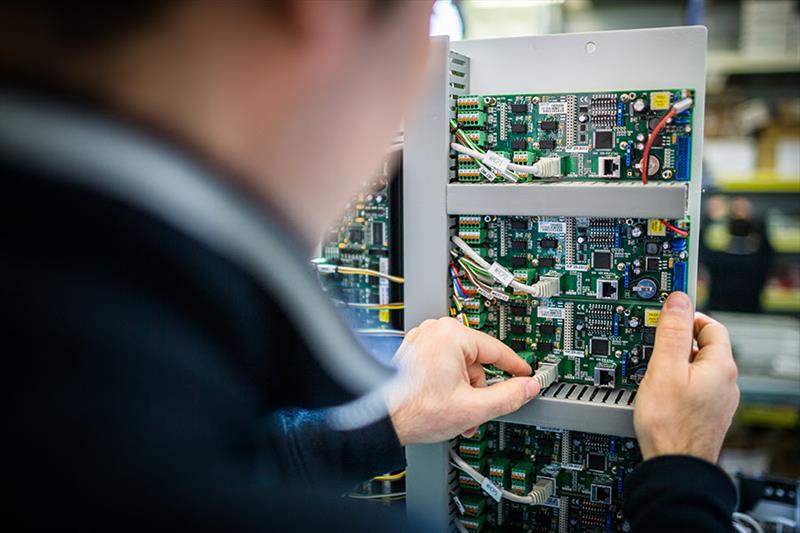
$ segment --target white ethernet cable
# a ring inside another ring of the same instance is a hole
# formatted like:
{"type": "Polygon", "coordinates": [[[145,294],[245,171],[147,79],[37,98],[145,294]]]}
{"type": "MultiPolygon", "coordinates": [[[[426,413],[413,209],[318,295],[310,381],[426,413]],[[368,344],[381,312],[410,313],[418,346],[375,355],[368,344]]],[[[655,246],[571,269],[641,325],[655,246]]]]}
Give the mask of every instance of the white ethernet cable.
{"type": "MultiPolygon", "coordinates": [[[[554,494],[555,481],[551,478],[539,477],[530,492],[525,495],[518,495],[512,492],[492,484],[493,489],[499,489],[503,498],[513,502],[530,505],[542,505],[554,494]]],[[[450,450],[450,457],[455,467],[459,469],[467,474],[482,486],[487,478],[474,469],[452,450],[450,450]]]]}
{"type": "MultiPolygon", "coordinates": [[[[536,177],[555,177],[560,175],[560,158],[554,157],[543,158],[531,165],[523,165],[509,162],[503,157],[503,170],[509,170],[514,172],[530,174],[536,177]]],[[[451,143],[451,148],[457,152],[465,154],[471,157],[480,163],[484,163],[488,160],[493,162],[492,157],[499,158],[497,154],[479,152],[458,143],[451,143]]]]}
{"type": "MultiPolygon", "coordinates": [[[[513,279],[504,284],[511,287],[515,290],[520,292],[524,292],[538,298],[546,298],[560,294],[560,276],[544,274],[539,281],[531,285],[527,285],[513,279]]],[[[454,235],[451,239],[454,244],[470,259],[484,269],[490,272],[496,279],[502,283],[502,281],[495,273],[497,268],[505,270],[501,265],[495,263],[496,267],[490,264],[465,242],[459,237],[454,235]]]]}
{"type": "Polygon", "coordinates": [[[544,361],[540,363],[539,368],[532,377],[540,384],[540,388],[542,391],[558,380],[558,362],[548,362],[544,361]]]}

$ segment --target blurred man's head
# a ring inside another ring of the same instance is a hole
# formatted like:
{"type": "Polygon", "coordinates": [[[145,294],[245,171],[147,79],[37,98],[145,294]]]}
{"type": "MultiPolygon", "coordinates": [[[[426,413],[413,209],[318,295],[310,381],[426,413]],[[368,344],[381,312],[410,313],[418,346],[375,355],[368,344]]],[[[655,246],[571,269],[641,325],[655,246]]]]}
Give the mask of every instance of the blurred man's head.
{"type": "Polygon", "coordinates": [[[0,69],[8,73],[37,77],[87,91],[143,118],[159,124],[200,147],[292,218],[310,240],[316,237],[379,162],[383,152],[420,85],[426,55],[430,0],[239,0],[235,1],[151,0],[95,3],[67,0],[30,0],[7,5],[0,20],[0,69]]]}

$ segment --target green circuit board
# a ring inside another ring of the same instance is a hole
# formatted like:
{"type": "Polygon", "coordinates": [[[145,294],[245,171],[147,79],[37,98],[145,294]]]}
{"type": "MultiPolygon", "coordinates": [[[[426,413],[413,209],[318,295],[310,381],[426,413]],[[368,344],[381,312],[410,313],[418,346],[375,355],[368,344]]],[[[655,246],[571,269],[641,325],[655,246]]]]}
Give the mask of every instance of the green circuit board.
{"type": "MultiPolygon", "coordinates": [[[[401,275],[399,223],[395,218],[399,216],[399,190],[392,176],[393,167],[387,159],[378,175],[358,194],[348,203],[338,224],[331,226],[321,244],[321,255],[328,264],[349,267],[374,270],[387,274],[401,275]]],[[[373,276],[336,274],[322,277],[323,287],[329,291],[333,299],[345,306],[349,304],[365,304],[377,306],[402,301],[402,287],[385,279],[373,276]]],[[[390,329],[402,324],[402,312],[397,310],[357,308],[350,306],[347,311],[356,327],[371,329],[390,329]]]]}
{"type": "Polygon", "coordinates": [[[621,510],[622,488],[625,477],[642,459],[635,439],[498,422],[483,425],[472,439],[460,438],[456,448],[458,455],[499,486],[518,494],[526,494],[538,478],[545,477],[555,480],[555,495],[541,507],[503,501],[497,502],[482,491],[479,485],[465,472],[458,472],[459,502],[465,511],[457,517],[468,531],[505,532],[623,532],[628,528],[621,510]]]}
{"type": "MultiPolygon", "coordinates": [[[[660,219],[608,218],[460,216],[456,233],[488,262],[501,264],[520,282],[531,284],[554,272],[560,275],[561,294],[548,298],[535,298],[512,289],[498,290],[488,295],[467,278],[458,281],[468,297],[461,302],[469,324],[501,340],[530,362],[559,360],[559,381],[592,385],[612,389],[636,389],[644,376],[655,340],[655,329],[663,300],[674,290],[686,291],[689,252],[687,238],[669,230],[660,219]]],[[[679,231],[689,231],[689,223],[673,221],[679,231]]]]}
{"type": "MultiPolygon", "coordinates": [[[[626,92],[489,95],[460,96],[456,101],[457,123],[475,145],[484,150],[490,150],[516,163],[530,165],[542,158],[558,158],[559,171],[555,176],[564,179],[590,179],[641,180],[641,174],[638,168],[649,133],[675,102],[694,95],[693,90],[667,89],[626,92]]],[[[693,109],[689,109],[675,116],[658,134],[649,155],[649,179],[687,181],[690,177],[693,109]]],[[[474,160],[466,155],[458,155],[457,181],[478,182],[487,181],[474,160]]],[[[536,179],[526,174],[520,174],[519,181],[536,179]]],[[[499,174],[491,181],[505,181],[499,174]]]]}

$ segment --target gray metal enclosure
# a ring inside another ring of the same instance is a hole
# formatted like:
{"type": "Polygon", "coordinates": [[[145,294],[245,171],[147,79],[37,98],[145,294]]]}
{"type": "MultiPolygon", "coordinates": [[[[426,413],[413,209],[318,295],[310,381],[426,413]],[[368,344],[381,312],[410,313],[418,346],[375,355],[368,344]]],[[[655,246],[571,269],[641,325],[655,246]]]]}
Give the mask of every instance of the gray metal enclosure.
{"type": "MultiPolygon", "coordinates": [[[[705,27],[668,28],[453,42],[441,37],[432,39],[427,89],[415,115],[409,118],[405,136],[404,163],[404,219],[405,327],[407,331],[426,319],[447,316],[450,290],[447,271],[451,216],[465,214],[659,217],[675,218],[692,217],[688,292],[694,300],[696,285],[707,36],[705,27]],[[545,93],[659,89],[686,88],[695,89],[691,181],[652,183],[645,186],[637,183],[600,183],[452,184],[449,123],[456,95],[467,94],[545,93]]],[[[632,419],[634,394],[612,395],[605,401],[586,393],[587,385],[557,395],[555,385],[520,410],[501,419],[510,422],[630,437],[634,436],[632,419]]],[[[456,478],[447,458],[451,442],[408,446],[407,502],[409,514],[429,518],[440,532],[452,529],[453,506],[448,492],[456,478]]],[[[441,409],[455,409],[459,406],[443,405],[441,409]]]]}

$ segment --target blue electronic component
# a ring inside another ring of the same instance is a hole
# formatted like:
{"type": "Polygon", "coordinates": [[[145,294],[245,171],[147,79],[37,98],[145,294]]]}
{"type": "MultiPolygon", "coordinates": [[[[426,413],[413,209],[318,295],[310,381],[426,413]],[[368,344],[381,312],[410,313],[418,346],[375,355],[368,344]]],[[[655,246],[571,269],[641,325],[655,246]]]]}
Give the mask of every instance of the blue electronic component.
{"type": "Polygon", "coordinates": [[[631,167],[632,157],[632,145],[633,144],[629,143],[626,148],[626,168],[630,168],[631,167]]]}
{"type": "Polygon", "coordinates": [[[624,288],[628,289],[630,284],[629,265],[625,264],[624,279],[623,277],[624,284],[624,288]]]}
{"type": "Polygon", "coordinates": [[[690,164],[691,146],[689,137],[679,137],[677,141],[677,149],[676,164],[675,179],[678,181],[688,181],[690,178],[690,164]]]}
{"type": "Polygon", "coordinates": [[[615,248],[620,248],[621,246],[621,234],[622,230],[621,226],[618,224],[616,225],[615,240],[615,248]]]}
{"type": "Polygon", "coordinates": [[[622,101],[623,100],[619,100],[617,104],[616,125],[619,126],[623,126],[624,124],[624,119],[623,115],[624,105],[622,101]]]}
{"type": "Polygon", "coordinates": [[[614,314],[613,319],[613,334],[615,337],[619,336],[619,316],[618,314],[614,314]]]}
{"type": "Polygon", "coordinates": [[[681,291],[685,292],[687,283],[687,264],[684,262],[675,262],[673,267],[672,291],[681,291]]]}
{"type": "Polygon", "coordinates": [[[672,250],[679,252],[681,251],[685,251],[687,248],[687,243],[686,239],[675,239],[671,241],[671,246],[672,250]]]}

